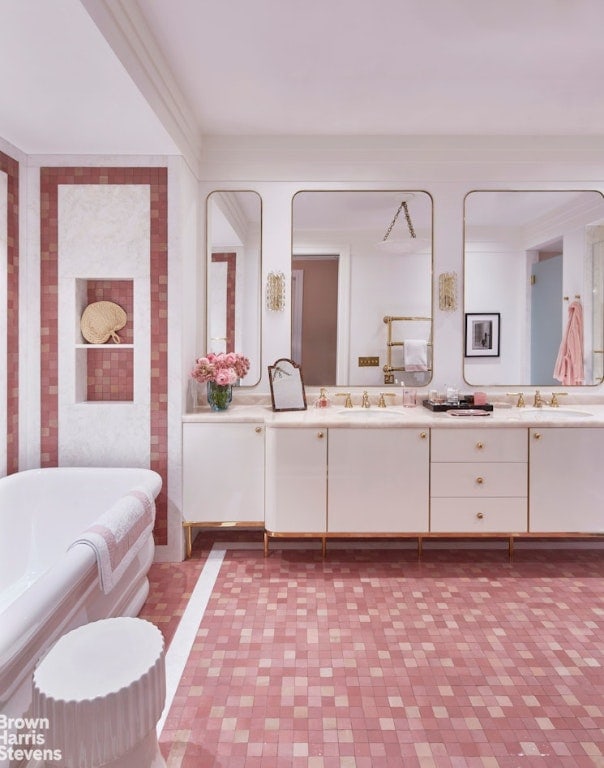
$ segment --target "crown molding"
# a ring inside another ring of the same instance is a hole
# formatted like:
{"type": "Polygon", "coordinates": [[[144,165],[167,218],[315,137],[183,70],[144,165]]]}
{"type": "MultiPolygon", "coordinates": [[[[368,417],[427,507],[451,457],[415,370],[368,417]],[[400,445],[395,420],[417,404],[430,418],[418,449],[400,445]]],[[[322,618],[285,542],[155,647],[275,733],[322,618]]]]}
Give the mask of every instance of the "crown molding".
{"type": "Polygon", "coordinates": [[[110,0],[81,0],[82,4],[164,127],[178,147],[194,173],[198,176],[201,156],[201,135],[193,115],[144,17],[136,0],[110,0]]]}

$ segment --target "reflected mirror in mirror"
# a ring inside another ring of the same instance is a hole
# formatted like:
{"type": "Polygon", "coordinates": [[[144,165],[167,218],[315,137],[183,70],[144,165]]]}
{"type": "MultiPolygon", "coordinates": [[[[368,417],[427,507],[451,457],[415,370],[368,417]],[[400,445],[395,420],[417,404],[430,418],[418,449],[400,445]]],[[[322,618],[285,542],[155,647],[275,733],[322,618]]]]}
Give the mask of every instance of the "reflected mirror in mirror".
{"type": "Polygon", "coordinates": [[[316,386],[382,386],[386,384],[425,386],[432,377],[432,199],[427,192],[406,190],[326,191],[299,191],[292,200],[292,357],[303,366],[306,385],[316,386]]]}
{"type": "Polygon", "coordinates": [[[572,381],[594,386],[602,381],[604,319],[603,306],[604,244],[604,196],[596,191],[477,191],[466,195],[464,210],[464,313],[500,313],[500,353],[498,357],[465,357],[464,378],[469,385],[546,386],[572,386],[572,381]],[[571,314],[573,319],[570,342],[576,328],[575,322],[582,322],[584,339],[582,359],[564,342],[571,314]],[[565,377],[556,365],[560,353],[572,362],[565,377]]]}
{"type": "Polygon", "coordinates": [[[260,195],[253,191],[214,191],[208,195],[206,203],[207,238],[207,265],[206,344],[208,352],[239,352],[250,359],[250,370],[241,382],[241,386],[253,386],[259,382],[261,369],[261,235],[262,205],[260,195]]]}
{"type": "Polygon", "coordinates": [[[307,404],[301,369],[294,361],[285,358],[281,358],[268,368],[273,411],[287,411],[306,410],[307,404]]]}

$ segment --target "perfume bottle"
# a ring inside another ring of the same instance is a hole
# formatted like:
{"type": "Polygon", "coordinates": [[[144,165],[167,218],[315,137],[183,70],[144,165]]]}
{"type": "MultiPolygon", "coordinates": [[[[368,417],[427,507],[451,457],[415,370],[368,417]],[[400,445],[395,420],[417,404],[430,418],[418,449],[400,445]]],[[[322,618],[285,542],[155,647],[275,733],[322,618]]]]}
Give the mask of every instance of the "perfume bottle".
{"type": "Polygon", "coordinates": [[[331,406],[331,402],[328,396],[325,388],[321,388],[319,396],[315,403],[315,408],[326,408],[331,406]]]}

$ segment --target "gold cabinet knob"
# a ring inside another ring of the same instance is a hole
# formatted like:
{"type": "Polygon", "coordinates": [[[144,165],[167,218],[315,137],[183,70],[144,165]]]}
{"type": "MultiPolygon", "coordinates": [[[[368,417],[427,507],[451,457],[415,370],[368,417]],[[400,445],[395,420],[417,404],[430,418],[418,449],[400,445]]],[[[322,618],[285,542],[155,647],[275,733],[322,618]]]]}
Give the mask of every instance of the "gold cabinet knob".
{"type": "Polygon", "coordinates": [[[541,433],[537,432],[536,431],[533,435],[534,439],[537,440],[541,439],[542,436],[541,433]]]}
{"type": "Polygon", "coordinates": [[[484,478],[479,476],[479,477],[476,478],[476,482],[479,486],[480,485],[484,483],[484,478]]]}
{"type": "Polygon", "coordinates": [[[480,441],[476,443],[476,448],[479,449],[479,450],[484,448],[484,443],[480,441]]]}
{"type": "Polygon", "coordinates": [[[262,432],[262,427],[256,425],[255,432],[258,433],[258,434],[262,432]]]}
{"type": "Polygon", "coordinates": [[[319,438],[323,438],[324,437],[324,433],[325,432],[321,431],[317,433],[317,437],[319,438]]]}
{"type": "Polygon", "coordinates": [[[419,436],[422,439],[426,439],[427,437],[427,433],[424,431],[420,433],[419,436]]]}
{"type": "Polygon", "coordinates": [[[483,519],[484,517],[484,513],[482,512],[478,512],[476,516],[479,519],[483,519]]]}

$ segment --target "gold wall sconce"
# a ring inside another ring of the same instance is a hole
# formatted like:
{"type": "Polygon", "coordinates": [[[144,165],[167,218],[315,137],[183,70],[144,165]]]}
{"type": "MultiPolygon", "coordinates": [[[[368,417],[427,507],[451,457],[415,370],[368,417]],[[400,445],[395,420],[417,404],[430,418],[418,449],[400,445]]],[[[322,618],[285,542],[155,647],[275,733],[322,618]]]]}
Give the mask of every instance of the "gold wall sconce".
{"type": "Polygon", "coordinates": [[[439,309],[443,311],[455,311],[457,308],[457,275],[454,271],[449,273],[442,273],[439,277],[439,309]]]}
{"type": "Polygon", "coordinates": [[[268,273],[266,281],[266,309],[270,311],[284,311],[285,307],[285,276],[283,272],[278,272],[272,271],[268,273]]]}

